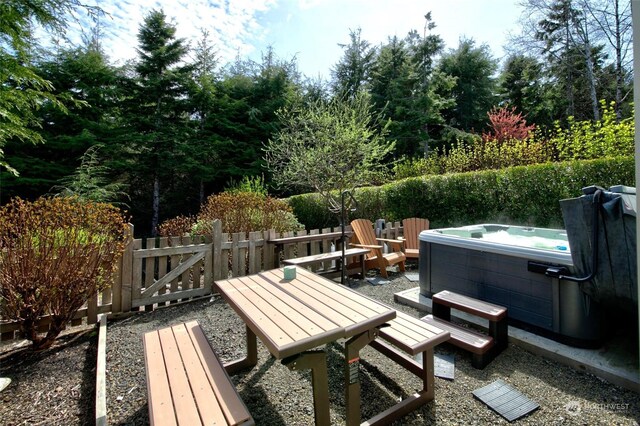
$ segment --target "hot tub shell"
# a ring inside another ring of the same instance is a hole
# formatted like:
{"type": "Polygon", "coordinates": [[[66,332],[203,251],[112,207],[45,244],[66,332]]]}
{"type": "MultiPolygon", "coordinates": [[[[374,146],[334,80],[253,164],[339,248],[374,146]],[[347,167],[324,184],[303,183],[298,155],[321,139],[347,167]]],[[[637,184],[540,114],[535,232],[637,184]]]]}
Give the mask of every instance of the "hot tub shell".
{"type": "Polygon", "coordinates": [[[567,240],[563,230],[523,227],[494,224],[481,224],[471,226],[423,231],[420,235],[419,280],[421,293],[428,297],[442,290],[448,290],[507,307],[510,321],[513,325],[529,327],[543,332],[556,340],[576,346],[593,347],[600,345],[604,331],[602,308],[586,294],[581,291],[577,283],[558,279],[547,274],[548,269],[552,271],[563,268],[569,272],[573,272],[572,258],[566,246],[556,250],[526,247],[488,241],[482,237],[487,233],[504,230],[513,235],[528,235],[567,240]]]}

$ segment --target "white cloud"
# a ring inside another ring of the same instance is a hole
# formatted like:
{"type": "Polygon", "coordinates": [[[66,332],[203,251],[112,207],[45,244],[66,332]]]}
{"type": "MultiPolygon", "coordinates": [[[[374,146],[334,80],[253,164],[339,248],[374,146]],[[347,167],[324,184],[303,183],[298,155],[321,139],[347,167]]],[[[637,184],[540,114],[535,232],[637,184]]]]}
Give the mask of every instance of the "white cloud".
{"type": "MultiPolygon", "coordinates": [[[[112,60],[120,62],[137,57],[136,49],[138,45],[137,34],[145,16],[153,9],[162,9],[168,20],[176,26],[176,36],[194,44],[201,36],[200,29],[208,29],[223,62],[232,60],[238,51],[242,55],[246,55],[255,49],[252,40],[261,40],[267,29],[258,23],[257,15],[267,11],[275,4],[277,0],[185,0],[181,1],[163,0],[94,0],[108,15],[100,18],[105,38],[104,43],[105,49],[112,60]]],[[[72,41],[77,43],[81,40],[77,34],[83,30],[89,32],[88,22],[84,22],[81,26],[72,23],[70,33],[72,41]]]]}

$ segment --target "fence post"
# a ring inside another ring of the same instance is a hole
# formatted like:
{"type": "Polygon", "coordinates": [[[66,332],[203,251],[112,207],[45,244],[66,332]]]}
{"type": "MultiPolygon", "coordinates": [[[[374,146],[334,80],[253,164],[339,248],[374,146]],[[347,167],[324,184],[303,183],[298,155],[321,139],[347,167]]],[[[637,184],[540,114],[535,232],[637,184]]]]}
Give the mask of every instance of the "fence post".
{"type": "Polygon", "coordinates": [[[275,258],[274,260],[274,251],[275,249],[274,244],[271,243],[271,240],[277,238],[276,232],[273,228],[269,230],[264,232],[264,262],[263,269],[265,270],[279,267],[279,259],[275,258]]]}
{"type": "MultiPolygon", "coordinates": [[[[118,312],[129,312],[131,308],[133,260],[133,244],[134,226],[129,223],[128,228],[127,242],[122,258],[121,292],[119,292],[120,302],[120,308],[118,312]]],[[[113,313],[117,313],[112,306],[113,313]]]]}
{"type": "Polygon", "coordinates": [[[223,278],[222,269],[222,223],[218,218],[213,221],[212,243],[213,257],[213,279],[218,280],[223,278]]]}

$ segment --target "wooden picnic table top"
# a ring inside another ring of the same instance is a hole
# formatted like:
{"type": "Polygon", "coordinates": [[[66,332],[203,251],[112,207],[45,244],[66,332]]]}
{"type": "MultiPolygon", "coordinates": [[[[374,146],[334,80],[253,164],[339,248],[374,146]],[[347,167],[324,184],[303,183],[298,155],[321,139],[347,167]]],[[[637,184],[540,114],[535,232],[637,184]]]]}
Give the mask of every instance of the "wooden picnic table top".
{"type": "Polygon", "coordinates": [[[216,281],[215,286],[229,304],[276,358],[281,359],[344,337],[350,337],[379,326],[396,317],[396,311],[355,291],[301,268],[297,268],[297,277],[292,280],[284,280],[284,271],[280,268],[248,276],[216,281]]]}

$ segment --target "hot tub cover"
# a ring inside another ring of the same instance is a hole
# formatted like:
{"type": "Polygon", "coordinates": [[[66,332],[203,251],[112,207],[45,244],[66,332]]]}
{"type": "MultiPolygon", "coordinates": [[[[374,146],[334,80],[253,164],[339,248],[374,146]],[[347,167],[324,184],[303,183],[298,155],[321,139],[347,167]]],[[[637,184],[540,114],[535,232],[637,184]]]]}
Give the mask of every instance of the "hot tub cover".
{"type": "Polygon", "coordinates": [[[584,196],[560,201],[574,266],[578,276],[587,276],[592,270],[592,241],[593,209],[598,209],[598,259],[596,272],[593,280],[581,283],[581,289],[595,300],[603,303],[607,306],[621,310],[625,313],[635,313],[637,309],[636,214],[636,193],[635,188],[618,185],[602,192],[602,201],[599,206],[593,203],[596,187],[583,188],[584,196]]]}

